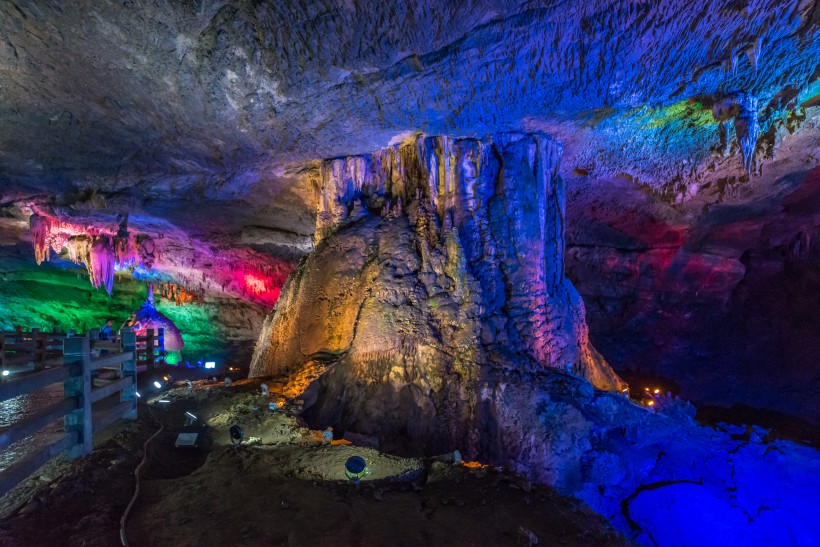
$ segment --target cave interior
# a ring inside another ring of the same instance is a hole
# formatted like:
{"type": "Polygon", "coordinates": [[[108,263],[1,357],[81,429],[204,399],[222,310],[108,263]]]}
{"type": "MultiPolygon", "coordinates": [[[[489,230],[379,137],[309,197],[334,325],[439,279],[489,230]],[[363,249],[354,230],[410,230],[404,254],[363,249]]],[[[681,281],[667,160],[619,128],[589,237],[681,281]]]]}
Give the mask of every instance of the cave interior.
{"type": "MultiPolygon", "coordinates": [[[[133,318],[165,328],[169,373],[180,380],[230,376],[239,390],[287,377],[300,386],[280,403],[298,402],[299,425],[396,458],[434,458],[456,451],[467,462],[503,470],[581,501],[623,540],[645,545],[808,545],[820,543],[816,493],[820,487],[820,70],[820,3],[815,0],[723,0],[715,2],[596,0],[590,2],[294,0],[91,1],[8,0],[0,3],[0,329],[85,333],[113,319],[114,331],[133,318]]],[[[32,531],[45,508],[73,502],[39,493],[38,508],[11,512],[0,526],[0,544],[33,545],[50,541],[32,531]]],[[[400,530],[387,544],[458,544],[451,536],[416,536],[400,530]]],[[[26,411],[21,400],[0,402],[0,427],[7,428],[26,411]]],[[[323,544],[322,535],[293,540],[267,535],[236,544],[323,544]]],[[[92,522],[102,546],[115,537],[118,518],[92,522]]],[[[509,544],[536,545],[541,532],[519,527],[509,544]]],[[[138,503],[134,526],[143,541],[162,543],[151,533],[138,503]]],[[[379,538],[354,526],[341,545],[379,538]]],[[[0,461],[0,472],[24,454],[14,445],[0,461]]],[[[28,372],[8,366],[2,383],[28,372]]],[[[244,520],[241,507],[225,519],[244,520]]]]}

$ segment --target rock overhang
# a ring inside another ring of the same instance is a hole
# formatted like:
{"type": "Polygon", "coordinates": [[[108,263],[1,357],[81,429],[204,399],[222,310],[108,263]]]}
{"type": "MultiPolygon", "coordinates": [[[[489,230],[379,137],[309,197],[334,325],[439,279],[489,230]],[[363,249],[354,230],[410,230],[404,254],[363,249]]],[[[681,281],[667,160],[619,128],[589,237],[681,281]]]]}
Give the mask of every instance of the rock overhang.
{"type": "Polygon", "coordinates": [[[532,6],[528,3],[479,1],[462,5],[416,0],[399,6],[361,1],[328,4],[221,2],[157,5],[134,2],[78,2],[65,7],[34,2],[7,3],[2,20],[3,125],[0,164],[7,180],[53,189],[77,183],[110,191],[124,185],[151,188],[172,180],[181,187],[201,185],[224,192],[255,185],[244,173],[313,159],[371,152],[404,131],[477,136],[491,132],[567,124],[574,129],[602,126],[587,139],[612,148],[635,137],[632,150],[658,159],[633,158],[644,171],[668,171],[702,147],[705,132],[717,134],[716,121],[708,119],[709,104],[740,93],[758,99],[761,110],[791,87],[804,103],[812,98],[811,83],[817,80],[817,11],[813,2],[729,2],[694,4],[668,0],[654,4],[610,1],[532,6]]]}

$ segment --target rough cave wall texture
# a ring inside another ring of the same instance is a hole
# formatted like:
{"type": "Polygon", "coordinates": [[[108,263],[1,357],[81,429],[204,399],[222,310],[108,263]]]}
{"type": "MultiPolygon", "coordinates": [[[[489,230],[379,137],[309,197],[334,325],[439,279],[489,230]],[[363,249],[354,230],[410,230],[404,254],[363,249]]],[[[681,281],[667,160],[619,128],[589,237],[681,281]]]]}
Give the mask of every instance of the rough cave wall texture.
{"type": "MultiPolygon", "coordinates": [[[[541,4],[524,1],[472,0],[464,3],[427,0],[392,2],[319,0],[271,2],[205,0],[199,2],[81,1],[69,3],[5,2],[0,6],[0,52],[7,105],[0,127],[9,179],[20,184],[127,188],[135,185],[148,192],[193,188],[224,196],[240,195],[271,158],[279,162],[368,153],[387,144],[398,132],[423,130],[431,134],[481,135],[499,131],[534,130],[543,124],[630,112],[639,118],[647,107],[665,106],[694,97],[741,93],[764,104],[785,88],[804,89],[817,67],[816,25],[820,15],[815,2],[770,0],[705,2],[608,0],[541,4]]],[[[665,160],[666,154],[693,159],[702,157],[703,131],[655,145],[665,152],[630,160],[645,176],[663,184],[668,174],[691,169],[665,160]]],[[[621,153],[624,138],[607,143],[621,153]]]]}
{"type": "MultiPolygon", "coordinates": [[[[570,201],[567,271],[588,303],[594,339],[620,369],[652,370],[680,384],[684,394],[700,401],[740,402],[816,416],[817,378],[809,356],[818,343],[806,321],[815,287],[811,262],[788,261],[788,275],[771,278],[772,267],[787,271],[782,239],[798,236],[789,229],[770,239],[767,217],[753,215],[789,173],[773,173],[786,161],[795,180],[818,164],[820,106],[820,4],[815,0],[727,0],[708,2],[607,0],[537,4],[527,1],[472,0],[468,2],[337,0],[284,1],[206,0],[191,2],[80,0],[70,2],[0,1],[0,73],[4,107],[0,111],[0,216],[16,206],[49,205],[60,219],[89,225],[131,211],[134,230],[166,237],[165,273],[191,288],[206,280],[219,300],[239,305],[250,287],[266,286],[264,304],[269,306],[279,293],[280,275],[261,275],[274,263],[247,250],[291,258],[310,250],[316,189],[303,184],[309,160],[369,153],[416,131],[473,137],[498,131],[545,132],[564,144],[563,176],[575,191],[574,170],[589,176],[582,186],[616,209],[633,212],[632,197],[651,210],[634,210],[635,218],[651,218],[679,229],[684,252],[656,265],[670,244],[639,225],[622,230],[644,243],[636,250],[600,229],[638,220],[587,220],[570,201]],[[738,239],[732,250],[700,252],[696,231],[729,224],[699,209],[714,204],[745,210],[766,229],[757,242],[738,239]],[[627,259],[642,260],[636,289],[627,279],[610,286],[610,273],[629,277],[627,259]],[[658,196],[664,212],[643,198],[645,192],[658,196]],[[701,302],[709,292],[715,297],[699,306],[683,304],[684,297],[701,302]],[[755,285],[742,307],[735,296],[755,285]],[[763,312],[776,309],[785,321],[773,321],[763,312]],[[791,304],[773,303],[778,290],[791,304]],[[715,191],[710,204],[699,198],[715,191]]],[[[790,206],[781,219],[788,226],[799,207],[790,206]]]]}
{"type": "Polygon", "coordinates": [[[820,338],[817,328],[820,252],[820,170],[771,177],[773,182],[738,183],[713,190],[737,195],[690,214],[703,203],[692,203],[690,207],[677,206],[652,193],[636,189],[631,181],[621,178],[592,188],[588,182],[574,180],[569,198],[567,272],[584,297],[593,340],[617,370],[636,371],[668,380],[668,386],[688,399],[705,404],[730,405],[735,404],[786,412],[817,423],[820,419],[820,368],[816,367],[820,338]]]}
{"type": "Polygon", "coordinates": [[[285,287],[273,314],[265,323],[250,370],[255,377],[291,371],[314,359],[337,363],[323,379],[319,400],[307,415],[365,434],[395,439],[401,430],[410,445],[399,448],[426,451],[466,441],[467,425],[474,416],[475,394],[483,369],[491,366],[529,370],[552,368],[581,375],[600,388],[618,391],[627,387],[589,344],[582,300],[564,274],[564,187],[557,172],[562,148],[548,137],[501,134],[490,140],[419,137],[368,156],[325,161],[314,251],[302,262],[285,287]]]}

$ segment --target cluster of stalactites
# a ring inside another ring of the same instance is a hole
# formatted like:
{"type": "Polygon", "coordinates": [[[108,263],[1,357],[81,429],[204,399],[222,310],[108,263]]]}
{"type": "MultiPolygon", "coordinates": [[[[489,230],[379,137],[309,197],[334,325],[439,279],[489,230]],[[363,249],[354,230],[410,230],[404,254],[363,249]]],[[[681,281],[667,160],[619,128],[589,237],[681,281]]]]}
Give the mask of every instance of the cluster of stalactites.
{"type": "Polygon", "coordinates": [[[72,227],[45,216],[35,214],[30,217],[30,225],[34,242],[35,254],[35,258],[38,265],[45,261],[49,261],[51,252],[59,253],[65,245],[72,233],[72,227]]]}
{"type": "Polygon", "coordinates": [[[35,256],[38,265],[50,259],[50,252],[60,253],[65,248],[72,263],[86,266],[92,284],[95,288],[104,287],[109,295],[112,291],[115,271],[119,267],[127,267],[141,264],[147,268],[151,268],[155,260],[153,239],[143,234],[131,237],[123,223],[116,235],[100,233],[93,229],[81,229],[44,215],[34,214],[30,218],[30,225],[34,242],[35,256]]]}

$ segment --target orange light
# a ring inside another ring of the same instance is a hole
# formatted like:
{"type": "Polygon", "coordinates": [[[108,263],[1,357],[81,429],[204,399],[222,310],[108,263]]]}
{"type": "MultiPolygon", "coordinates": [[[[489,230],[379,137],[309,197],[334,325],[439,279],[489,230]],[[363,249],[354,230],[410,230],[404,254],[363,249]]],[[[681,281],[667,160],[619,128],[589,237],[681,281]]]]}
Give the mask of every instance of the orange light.
{"type": "Polygon", "coordinates": [[[650,390],[647,386],[645,389],[646,392],[649,392],[650,390]]]}
{"type": "Polygon", "coordinates": [[[652,406],[656,403],[653,401],[649,401],[648,404],[648,406],[652,406]]]}
{"type": "Polygon", "coordinates": [[[655,394],[658,394],[660,391],[657,387],[654,391],[655,394]]]}

